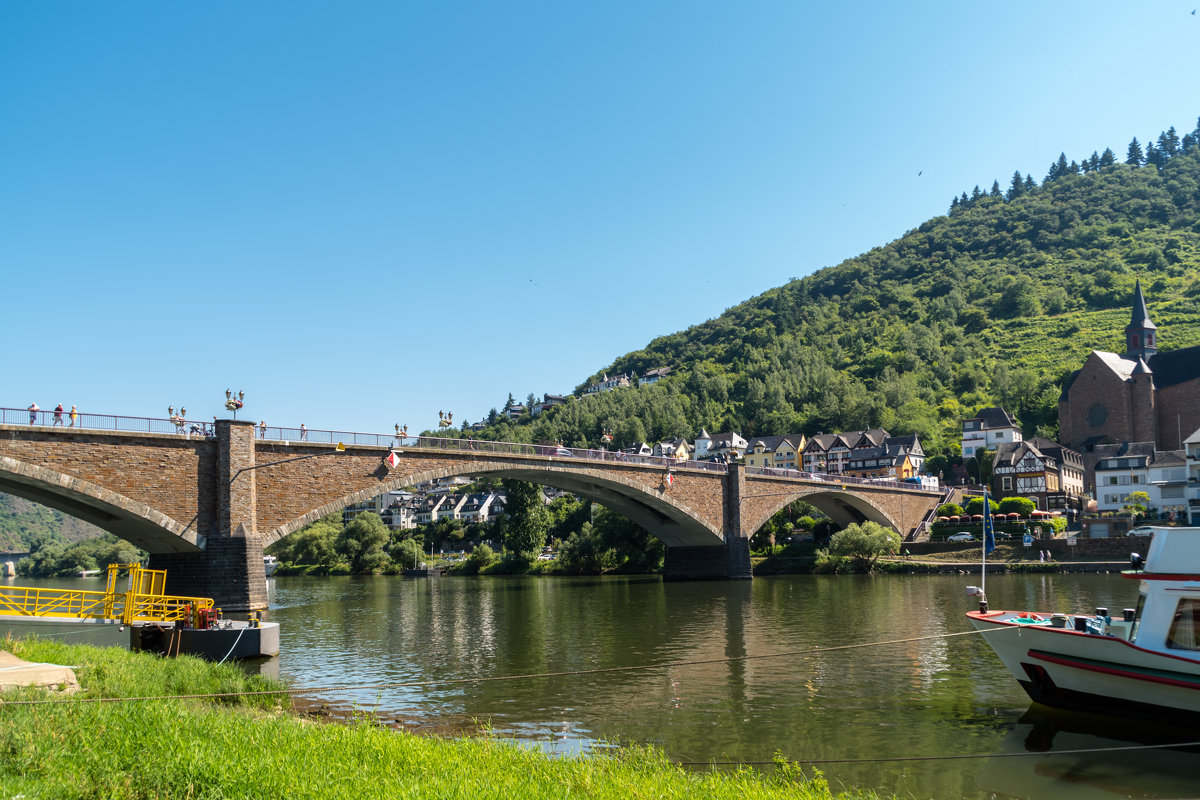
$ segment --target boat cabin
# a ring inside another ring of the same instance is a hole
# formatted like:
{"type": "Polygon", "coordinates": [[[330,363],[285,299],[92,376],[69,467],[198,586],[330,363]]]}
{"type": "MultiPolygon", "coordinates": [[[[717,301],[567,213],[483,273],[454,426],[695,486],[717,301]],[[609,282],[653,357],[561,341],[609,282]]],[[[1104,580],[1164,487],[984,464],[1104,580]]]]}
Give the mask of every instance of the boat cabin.
{"type": "Polygon", "coordinates": [[[1124,577],[1140,580],[1139,599],[1128,639],[1139,647],[1169,654],[1173,651],[1186,658],[1195,659],[1200,648],[1200,528],[1178,528],[1156,527],[1142,568],[1123,572],[1124,577]]]}

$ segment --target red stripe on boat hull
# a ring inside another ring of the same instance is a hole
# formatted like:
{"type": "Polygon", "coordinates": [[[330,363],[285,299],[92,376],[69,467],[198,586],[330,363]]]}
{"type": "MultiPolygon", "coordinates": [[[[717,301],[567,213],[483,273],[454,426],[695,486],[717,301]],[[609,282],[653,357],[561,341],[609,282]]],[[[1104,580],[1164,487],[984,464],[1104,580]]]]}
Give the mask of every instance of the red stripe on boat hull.
{"type": "Polygon", "coordinates": [[[1111,675],[1141,681],[1195,690],[1200,690],[1200,681],[1189,681],[1145,674],[1117,668],[1088,663],[1061,656],[1030,650],[1028,656],[1038,660],[1088,671],[1111,675]]]}

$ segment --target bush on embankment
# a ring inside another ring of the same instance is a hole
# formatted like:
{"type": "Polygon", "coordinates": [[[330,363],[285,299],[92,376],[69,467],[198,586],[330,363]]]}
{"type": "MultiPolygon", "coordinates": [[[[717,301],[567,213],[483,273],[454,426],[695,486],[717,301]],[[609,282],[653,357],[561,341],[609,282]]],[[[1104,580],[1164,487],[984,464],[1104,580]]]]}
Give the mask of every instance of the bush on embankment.
{"type": "MultiPolygon", "coordinates": [[[[345,726],[315,723],[283,711],[283,694],[230,698],[220,704],[206,699],[152,699],[156,696],[273,689],[279,685],[227,665],[218,666],[187,657],[169,660],[125,651],[41,641],[5,640],[1,645],[25,660],[74,665],[84,691],[62,703],[39,705],[0,704],[0,779],[6,796],[69,798],[368,798],[620,798],[834,798],[823,778],[807,778],[786,762],[769,777],[753,773],[686,772],[652,749],[630,747],[609,755],[557,758],[487,737],[453,740],[422,737],[361,722],[345,726]],[[89,697],[151,697],[126,702],[87,702],[89,697]]],[[[4,695],[6,700],[56,698],[42,690],[27,689],[4,695]]]]}

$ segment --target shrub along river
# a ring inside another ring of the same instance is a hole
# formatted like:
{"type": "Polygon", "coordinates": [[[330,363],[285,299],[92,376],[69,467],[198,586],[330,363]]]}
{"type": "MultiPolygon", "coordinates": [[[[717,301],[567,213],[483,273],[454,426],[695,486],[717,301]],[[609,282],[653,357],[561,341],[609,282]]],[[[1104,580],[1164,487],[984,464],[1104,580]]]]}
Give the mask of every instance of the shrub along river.
{"type": "MultiPolygon", "coordinates": [[[[308,694],[307,702],[330,705],[337,716],[369,711],[390,724],[436,733],[491,732],[562,754],[632,742],[652,743],[681,762],[769,762],[776,753],[797,761],[814,760],[835,786],[862,787],[905,797],[970,798],[1194,797],[1200,788],[1200,752],[1159,749],[1084,753],[1064,751],[1134,746],[1146,740],[1200,740],[1200,731],[1165,731],[1034,707],[983,640],[969,631],[963,613],[976,605],[964,591],[979,575],[875,576],[806,576],[763,577],[750,582],[663,583],[659,578],[511,578],[283,577],[271,579],[271,619],[282,623],[282,654],[263,667],[298,687],[364,687],[308,694]],[[528,675],[516,680],[458,681],[528,675]],[[592,671],[646,665],[648,669],[592,671]]],[[[987,582],[991,607],[1064,611],[1135,606],[1137,583],[1114,574],[991,575],[987,582]]],[[[39,624],[38,632],[68,634],[84,641],[119,641],[115,630],[58,629],[39,624]]],[[[65,582],[15,579],[20,584],[61,585],[65,582]]]]}

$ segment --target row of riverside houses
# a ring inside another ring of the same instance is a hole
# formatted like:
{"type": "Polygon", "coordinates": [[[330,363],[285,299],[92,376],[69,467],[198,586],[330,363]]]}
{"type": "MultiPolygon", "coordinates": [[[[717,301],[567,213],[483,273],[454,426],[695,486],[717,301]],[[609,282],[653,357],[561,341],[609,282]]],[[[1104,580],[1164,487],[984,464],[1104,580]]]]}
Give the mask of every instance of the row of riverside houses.
{"type": "Polygon", "coordinates": [[[441,519],[461,520],[465,524],[490,522],[502,516],[505,509],[505,496],[503,492],[457,493],[430,493],[423,496],[403,491],[393,491],[364,502],[352,505],[343,510],[343,524],[347,524],[360,513],[371,512],[377,513],[390,530],[407,530],[434,523],[441,519]]]}
{"type": "Polygon", "coordinates": [[[925,455],[917,435],[892,436],[883,428],[807,436],[801,434],[753,438],[744,459],[748,466],[792,469],[806,472],[840,474],[854,477],[902,480],[919,476],[924,465],[925,455]]]}
{"type": "MultiPolygon", "coordinates": [[[[357,514],[370,511],[379,515],[386,526],[393,530],[404,530],[435,523],[442,519],[459,520],[466,524],[493,522],[505,514],[506,496],[504,490],[469,493],[455,491],[456,487],[461,487],[471,482],[469,478],[455,476],[419,485],[415,492],[393,491],[347,507],[342,511],[343,524],[349,524],[357,514]]],[[[555,498],[568,494],[562,490],[551,487],[542,487],[543,503],[548,504],[555,498]]]]}
{"type": "Polygon", "coordinates": [[[747,440],[735,431],[713,435],[702,429],[693,446],[680,437],[652,445],[639,443],[624,451],[631,455],[728,462],[739,460],[751,467],[847,475],[854,477],[902,480],[919,476],[924,465],[925,455],[917,435],[892,436],[882,429],[816,435],[810,438],[802,434],[755,437],[747,440]]]}

